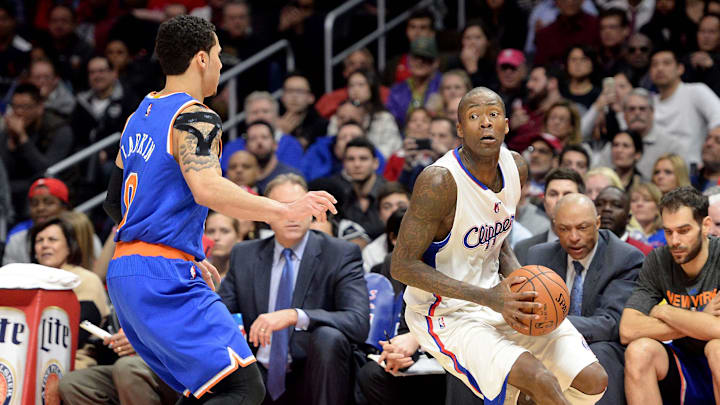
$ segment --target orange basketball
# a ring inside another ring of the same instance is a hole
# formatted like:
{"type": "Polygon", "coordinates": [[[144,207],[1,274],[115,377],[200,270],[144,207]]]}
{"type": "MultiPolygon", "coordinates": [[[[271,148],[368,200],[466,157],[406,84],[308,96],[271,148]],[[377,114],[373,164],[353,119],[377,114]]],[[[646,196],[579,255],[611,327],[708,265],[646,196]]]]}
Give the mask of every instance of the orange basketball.
{"type": "Polygon", "coordinates": [[[513,271],[509,277],[519,276],[528,278],[525,282],[511,286],[511,290],[515,292],[532,291],[537,291],[537,295],[534,302],[544,305],[541,309],[534,311],[534,314],[540,315],[541,319],[530,321],[530,324],[524,323],[530,327],[529,335],[534,336],[544,335],[554,330],[566,317],[568,313],[570,304],[570,295],[563,279],[554,271],[546,267],[538,265],[527,265],[513,271]]]}

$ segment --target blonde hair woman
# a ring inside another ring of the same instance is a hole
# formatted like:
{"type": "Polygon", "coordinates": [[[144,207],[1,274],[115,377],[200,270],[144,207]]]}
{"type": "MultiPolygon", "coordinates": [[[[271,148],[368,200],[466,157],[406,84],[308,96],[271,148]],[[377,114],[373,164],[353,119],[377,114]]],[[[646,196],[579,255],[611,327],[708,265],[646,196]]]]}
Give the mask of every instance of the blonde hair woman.
{"type": "Polygon", "coordinates": [[[653,170],[652,181],[660,190],[664,194],[676,188],[691,185],[690,181],[688,168],[684,159],[680,156],[674,153],[668,153],[659,157],[656,161],[653,170]]]}
{"type": "Polygon", "coordinates": [[[609,186],[614,186],[624,191],[625,187],[617,174],[612,168],[601,166],[588,171],[585,176],[586,195],[594,201],[598,194],[605,188],[609,186]]]}
{"type": "Polygon", "coordinates": [[[426,103],[426,107],[432,116],[444,115],[447,110],[450,103],[455,99],[463,96],[472,89],[472,84],[469,76],[464,70],[458,69],[446,71],[442,76],[439,92],[432,94],[426,103]]]}
{"type": "Polygon", "coordinates": [[[653,247],[664,246],[666,243],[659,207],[660,201],[662,197],[662,192],[655,184],[646,182],[635,185],[630,191],[631,202],[630,203],[630,210],[632,217],[629,227],[630,236],[635,239],[643,242],[653,247]]]}

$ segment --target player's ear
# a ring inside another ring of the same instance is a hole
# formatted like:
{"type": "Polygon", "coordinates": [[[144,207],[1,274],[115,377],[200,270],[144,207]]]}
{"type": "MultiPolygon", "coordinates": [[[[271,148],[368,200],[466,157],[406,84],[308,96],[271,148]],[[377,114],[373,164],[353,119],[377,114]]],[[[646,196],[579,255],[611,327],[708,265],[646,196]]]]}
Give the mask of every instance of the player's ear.
{"type": "Polygon", "coordinates": [[[195,59],[197,61],[201,68],[207,68],[209,61],[209,54],[203,50],[201,50],[196,54],[195,59]]]}
{"type": "Polygon", "coordinates": [[[464,137],[461,125],[459,121],[456,125],[457,133],[458,138],[464,138],[464,137]]]}
{"type": "Polygon", "coordinates": [[[709,215],[702,219],[701,226],[702,234],[704,238],[707,238],[710,232],[710,230],[713,226],[713,222],[709,215]]]}

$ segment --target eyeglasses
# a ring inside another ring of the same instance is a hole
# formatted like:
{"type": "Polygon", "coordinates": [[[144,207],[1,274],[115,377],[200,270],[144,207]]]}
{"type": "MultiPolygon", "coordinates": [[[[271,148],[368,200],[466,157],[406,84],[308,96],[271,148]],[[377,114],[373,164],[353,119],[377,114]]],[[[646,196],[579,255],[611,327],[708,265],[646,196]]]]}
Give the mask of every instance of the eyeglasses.
{"type": "Polygon", "coordinates": [[[649,52],[649,47],[645,46],[637,47],[631,47],[633,46],[627,48],[630,53],[634,53],[638,52],[641,53],[645,53],[649,52]]]}
{"type": "Polygon", "coordinates": [[[518,67],[510,64],[501,64],[499,67],[501,71],[509,70],[516,71],[518,70],[518,67]]]}

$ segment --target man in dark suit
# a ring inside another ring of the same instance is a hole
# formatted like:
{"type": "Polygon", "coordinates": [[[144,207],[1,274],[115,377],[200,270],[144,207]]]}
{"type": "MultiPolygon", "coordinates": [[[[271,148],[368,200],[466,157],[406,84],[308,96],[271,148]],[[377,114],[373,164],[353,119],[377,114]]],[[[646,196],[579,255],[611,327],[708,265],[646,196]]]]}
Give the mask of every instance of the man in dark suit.
{"type": "Polygon", "coordinates": [[[585,195],[573,193],[561,198],[554,207],[553,228],[558,237],[558,241],[541,244],[530,248],[529,253],[532,264],[543,265],[556,271],[565,281],[570,292],[570,309],[568,318],[583,336],[609,376],[607,392],[597,404],[606,405],[625,405],[624,386],[624,348],[619,342],[619,322],[624,304],[631,294],[645,256],[636,248],[622,241],[609,230],[600,229],[600,220],[593,201],[585,195]]]}
{"type": "MultiPolygon", "coordinates": [[[[230,269],[218,292],[231,313],[240,313],[252,348],[259,363],[268,390],[264,404],[346,404],[351,397],[352,387],[352,344],[358,344],[366,340],[369,330],[369,300],[358,246],[309,229],[311,217],[303,221],[281,221],[269,223],[275,234],[272,238],[240,243],[233,248],[230,259],[230,269]]],[[[266,196],[281,202],[290,202],[301,198],[307,191],[307,185],[301,177],[293,174],[284,174],[271,181],[266,188],[266,196]]]]}
{"type": "MultiPolygon", "coordinates": [[[[582,177],[574,170],[567,168],[557,168],[550,171],[545,179],[545,190],[543,200],[544,209],[546,214],[552,219],[551,215],[558,200],[564,196],[571,193],[585,193],[585,186],[582,177]]],[[[556,241],[557,237],[553,231],[552,227],[548,230],[538,234],[517,243],[513,249],[519,263],[523,265],[528,263],[528,252],[531,247],[541,243],[556,241]]]]}

